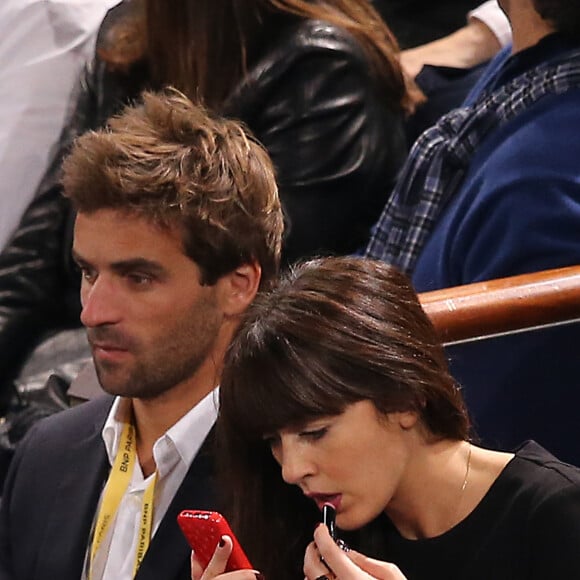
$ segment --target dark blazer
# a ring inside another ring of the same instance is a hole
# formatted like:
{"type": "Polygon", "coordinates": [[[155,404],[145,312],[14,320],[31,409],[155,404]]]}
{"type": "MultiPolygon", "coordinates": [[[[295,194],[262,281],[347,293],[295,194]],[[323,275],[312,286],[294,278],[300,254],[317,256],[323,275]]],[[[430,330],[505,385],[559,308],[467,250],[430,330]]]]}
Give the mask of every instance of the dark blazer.
{"type": "MultiPolygon", "coordinates": [[[[90,531],[100,494],[109,472],[109,466],[101,432],[112,403],[112,397],[105,396],[52,416],[36,425],[19,446],[8,475],[0,509],[0,580],[80,580],[90,531]]],[[[215,509],[212,480],[213,464],[207,440],[190,468],[154,537],[137,575],[137,580],[178,580],[190,578],[189,548],[176,523],[176,515],[185,508],[215,509]]]]}

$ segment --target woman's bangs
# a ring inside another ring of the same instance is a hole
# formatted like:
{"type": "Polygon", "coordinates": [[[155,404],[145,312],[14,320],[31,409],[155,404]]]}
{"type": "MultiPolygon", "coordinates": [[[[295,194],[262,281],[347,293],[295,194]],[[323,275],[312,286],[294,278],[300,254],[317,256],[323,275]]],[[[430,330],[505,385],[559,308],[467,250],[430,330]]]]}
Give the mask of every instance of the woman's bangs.
{"type": "Polygon", "coordinates": [[[223,412],[228,413],[230,421],[236,424],[240,436],[250,439],[260,438],[288,427],[297,426],[315,418],[322,416],[338,414],[344,409],[344,401],[337,397],[336,388],[333,377],[329,376],[325,364],[310,352],[285,349],[284,355],[268,353],[247,360],[235,369],[235,377],[231,377],[227,390],[223,395],[223,412]]]}

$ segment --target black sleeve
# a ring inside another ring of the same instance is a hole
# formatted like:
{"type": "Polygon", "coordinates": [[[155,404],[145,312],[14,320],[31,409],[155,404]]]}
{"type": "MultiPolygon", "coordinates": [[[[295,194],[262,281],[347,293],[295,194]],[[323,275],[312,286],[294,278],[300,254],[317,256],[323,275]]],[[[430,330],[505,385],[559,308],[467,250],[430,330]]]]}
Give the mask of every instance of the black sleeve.
{"type": "Polygon", "coordinates": [[[15,578],[14,559],[17,555],[14,552],[14,538],[11,529],[13,525],[12,493],[17,483],[17,477],[22,459],[25,455],[28,443],[32,438],[32,430],[27,439],[20,444],[12,461],[4,484],[4,488],[0,490],[0,494],[2,498],[0,504],[0,580],[11,580],[15,578]]]}
{"type": "Polygon", "coordinates": [[[532,531],[531,553],[532,557],[531,580],[544,580],[548,578],[560,579],[569,578],[580,578],[580,485],[576,482],[569,485],[557,493],[542,501],[534,512],[530,524],[532,531]]]}
{"type": "Polygon", "coordinates": [[[285,54],[265,73],[261,75],[253,89],[253,110],[246,121],[268,151],[276,167],[281,199],[289,226],[284,245],[284,256],[289,261],[318,253],[350,254],[366,242],[369,229],[379,216],[396,174],[406,154],[406,145],[402,128],[402,113],[390,109],[370,70],[368,61],[358,48],[337,41],[332,44],[303,46],[290,55],[285,54]]]}

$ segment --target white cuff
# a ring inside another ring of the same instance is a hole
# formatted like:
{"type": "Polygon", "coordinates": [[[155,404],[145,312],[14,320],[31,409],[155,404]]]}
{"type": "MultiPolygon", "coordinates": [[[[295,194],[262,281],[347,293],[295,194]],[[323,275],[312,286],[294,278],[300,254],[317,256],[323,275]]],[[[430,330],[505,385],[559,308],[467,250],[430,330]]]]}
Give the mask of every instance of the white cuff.
{"type": "Polygon", "coordinates": [[[509,21],[504,13],[499,6],[496,0],[488,0],[472,11],[468,13],[468,20],[477,19],[483,22],[494,34],[503,48],[512,42],[512,33],[509,21]]]}

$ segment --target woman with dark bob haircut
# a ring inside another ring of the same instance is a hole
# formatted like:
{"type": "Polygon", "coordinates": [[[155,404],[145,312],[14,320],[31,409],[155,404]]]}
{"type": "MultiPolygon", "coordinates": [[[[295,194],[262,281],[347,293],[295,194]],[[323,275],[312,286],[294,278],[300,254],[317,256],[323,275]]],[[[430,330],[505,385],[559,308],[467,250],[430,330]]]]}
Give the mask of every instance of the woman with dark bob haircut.
{"type": "MultiPolygon", "coordinates": [[[[448,372],[444,353],[433,328],[406,277],[385,263],[345,257],[314,260],[295,267],[271,292],[260,295],[250,309],[229,351],[220,389],[219,450],[223,488],[232,525],[253,565],[269,579],[348,580],[381,579],[506,580],[580,577],[580,470],[559,461],[535,442],[528,441],[511,454],[474,446],[469,437],[469,421],[459,389],[448,372]],[[326,527],[318,524],[325,503],[336,509],[336,524],[343,542],[334,543],[326,527]]],[[[219,574],[228,546],[206,571],[203,580],[219,574]]],[[[234,573],[227,578],[247,578],[248,571],[234,573]]],[[[194,564],[194,579],[202,576],[194,564]]]]}

